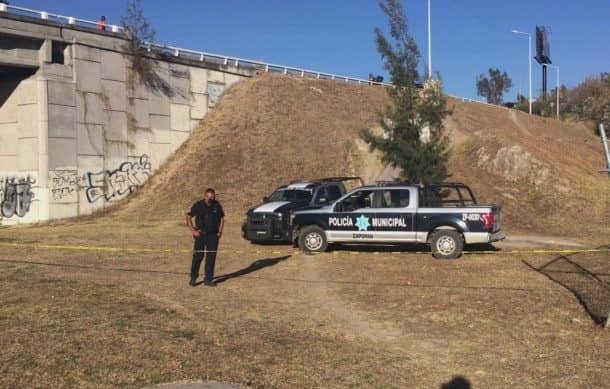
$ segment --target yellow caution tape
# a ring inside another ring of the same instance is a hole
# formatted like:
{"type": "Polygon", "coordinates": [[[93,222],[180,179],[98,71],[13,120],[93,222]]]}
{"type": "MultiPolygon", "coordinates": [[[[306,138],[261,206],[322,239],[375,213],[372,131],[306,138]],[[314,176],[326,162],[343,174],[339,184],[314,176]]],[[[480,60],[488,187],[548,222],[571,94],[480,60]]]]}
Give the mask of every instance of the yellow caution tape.
{"type": "MultiPolygon", "coordinates": [[[[292,255],[303,254],[315,254],[317,255],[325,253],[307,253],[297,250],[274,250],[270,251],[266,250],[241,250],[228,248],[215,251],[207,250],[169,249],[141,248],[97,246],[75,245],[64,245],[48,244],[26,243],[0,242],[0,247],[13,247],[43,249],[70,250],[113,252],[144,253],[189,253],[200,252],[205,253],[216,252],[231,253],[292,255]]],[[[494,250],[472,251],[463,251],[463,254],[535,254],[554,254],[593,253],[610,252],[610,248],[589,248],[571,249],[560,248],[556,249],[534,249],[512,250],[494,250]]],[[[331,252],[334,254],[344,253],[354,255],[369,255],[390,254],[394,255],[398,254],[402,255],[407,254],[430,254],[430,251],[407,251],[403,252],[391,251],[345,251],[340,250],[331,252]]]]}

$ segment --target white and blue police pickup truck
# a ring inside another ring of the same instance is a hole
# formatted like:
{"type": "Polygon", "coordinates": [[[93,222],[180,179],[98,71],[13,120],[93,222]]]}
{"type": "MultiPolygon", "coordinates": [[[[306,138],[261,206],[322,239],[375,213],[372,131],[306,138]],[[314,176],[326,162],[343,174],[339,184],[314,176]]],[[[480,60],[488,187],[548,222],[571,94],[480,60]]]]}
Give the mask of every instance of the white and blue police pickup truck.
{"type": "Polygon", "coordinates": [[[494,205],[479,205],[469,187],[459,183],[450,183],[419,185],[392,182],[358,187],[331,204],[320,208],[296,210],[291,216],[293,240],[305,252],[322,252],[326,250],[329,243],[366,244],[388,244],[417,243],[430,244],[433,257],[443,259],[453,259],[460,256],[465,244],[486,244],[504,239],[504,234],[500,231],[501,219],[501,207],[494,205]]]}
{"type": "Polygon", "coordinates": [[[358,181],[362,186],[363,182],[360,177],[329,177],[320,179],[302,180],[297,180],[277,188],[269,195],[263,198],[263,203],[251,208],[246,212],[245,219],[242,225],[242,237],[254,243],[277,242],[292,243],[292,230],[289,222],[290,214],[296,210],[304,208],[312,209],[321,207],[331,203],[345,195],[346,191],[345,183],[351,181],[358,181]]]}

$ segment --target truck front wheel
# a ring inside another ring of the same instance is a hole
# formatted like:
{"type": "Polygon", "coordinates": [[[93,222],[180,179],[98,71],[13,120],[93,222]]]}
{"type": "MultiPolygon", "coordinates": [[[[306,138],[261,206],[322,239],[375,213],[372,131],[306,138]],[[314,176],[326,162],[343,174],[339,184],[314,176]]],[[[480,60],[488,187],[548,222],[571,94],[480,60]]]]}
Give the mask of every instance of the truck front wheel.
{"type": "Polygon", "coordinates": [[[299,248],[303,251],[309,253],[313,253],[322,252],[326,251],[328,243],[325,233],[323,229],[317,226],[308,226],[301,229],[298,240],[299,248]]]}
{"type": "Polygon", "coordinates": [[[462,253],[464,242],[462,235],[458,232],[454,230],[439,230],[434,232],[430,240],[430,243],[433,256],[438,259],[457,259],[462,253]]]}

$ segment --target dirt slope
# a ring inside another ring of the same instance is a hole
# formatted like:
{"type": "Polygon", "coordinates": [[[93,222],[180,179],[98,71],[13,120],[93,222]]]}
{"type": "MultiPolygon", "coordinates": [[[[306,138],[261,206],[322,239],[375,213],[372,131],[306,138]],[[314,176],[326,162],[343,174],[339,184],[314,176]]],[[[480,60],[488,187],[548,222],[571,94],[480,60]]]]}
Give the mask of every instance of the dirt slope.
{"type": "Polygon", "coordinates": [[[503,203],[506,225],[513,231],[532,232],[540,234],[573,236],[602,242],[610,237],[610,179],[597,171],[604,165],[600,140],[584,127],[569,125],[558,120],[531,116],[522,112],[491,106],[453,101],[454,113],[446,122],[454,138],[451,165],[453,179],[469,183],[482,200],[503,203]]]}
{"type": "MultiPolygon", "coordinates": [[[[238,218],[247,207],[256,203],[276,186],[294,179],[350,174],[358,174],[371,182],[385,169],[358,138],[358,129],[376,127],[377,113],[389,102],[383,88],[342,84],[335,82],[265,75],[236,84],[224,97],[185,144],[145,186],[125,205],[113,213],[113,217],[131,217],[136,214],[145,219],[179,219],[189,203],[196,199],[207,186],[215,187],[227,210],[238,218]]],[[[482,202],[497,202],[504,205],[506,230],[552,235],[563,235],[602,241],[610,235],[609,179],[597,172],[603,163],[600,141],[583,128],[498,107],[450,100],[454,114],[445,121],[452,137],[451,179],[471,185],[482,202]]]]}
{"type": "Polygon", "coordinates": [[[253,205],[277,186],[295,179],[354,174],[363,169],[359,165],[354,143],[359,129],[374,126],[376,119],[376,111],[385,104],[386,94],[382,88],[370,88],[318,80],[307,80],[278,76],[265,75],[238,83],[223,97],[220,103],[207,117],[184,145],[131,201],[119,211],[118,215],[138,213],[147,218],[174,218],[182,215],[186,206],[201,195],[206,187],[212,186],[229,211],[240,212],[249,205],[253,205]],[[151,215],[150,209],[158,210],[151,215]]]}

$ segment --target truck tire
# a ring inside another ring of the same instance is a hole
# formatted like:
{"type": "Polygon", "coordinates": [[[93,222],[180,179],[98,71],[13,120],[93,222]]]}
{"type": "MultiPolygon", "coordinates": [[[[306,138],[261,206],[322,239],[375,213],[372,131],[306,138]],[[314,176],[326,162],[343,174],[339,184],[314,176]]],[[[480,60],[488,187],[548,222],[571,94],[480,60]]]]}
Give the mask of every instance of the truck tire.
{"type": "Polygon", "coordinates": [[[462,234],[454,230],[439,230],[434,232],[430,240],[430,243],[433,256],[438,259],[455,259],[461,256],[464,244],[462,234]]]}
{"type": "Polygon", "coordinates": [[[309,253],[317,253],[326,251],[328,244],[327,239],[325,233],[323,229],[317,226],[307,226],[300,230],[298,241],[299,247],[303,252],[309,253]]]}

